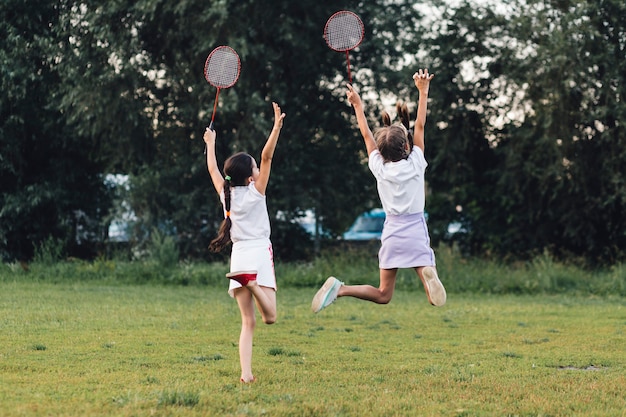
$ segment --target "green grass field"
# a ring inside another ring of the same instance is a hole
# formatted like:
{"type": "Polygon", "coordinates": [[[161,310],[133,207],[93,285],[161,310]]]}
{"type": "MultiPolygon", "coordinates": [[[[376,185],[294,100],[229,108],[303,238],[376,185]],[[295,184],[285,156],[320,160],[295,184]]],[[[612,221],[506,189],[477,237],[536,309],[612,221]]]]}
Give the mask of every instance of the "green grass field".
{"type": "Polygon", "coordinates": [[[279,321],[273,325],[257,324],[253,361],[258,383],[244,386],[239,383],[238,351],[239,311],[224,289],[211,286],[107,285],[97,282],[45,283],[15,279],[0,282],[0,416],[474,416],[626,416],[626,300],[621,297],[554,295],[491,295],[451,294],[444,308],[430,307],[422,291],[398,291],[389,305],[380,306],[352,299],[341,299],[317,315],[310,312],[310,301],[316,288],[281,288],[278,293],[279,321]]]}

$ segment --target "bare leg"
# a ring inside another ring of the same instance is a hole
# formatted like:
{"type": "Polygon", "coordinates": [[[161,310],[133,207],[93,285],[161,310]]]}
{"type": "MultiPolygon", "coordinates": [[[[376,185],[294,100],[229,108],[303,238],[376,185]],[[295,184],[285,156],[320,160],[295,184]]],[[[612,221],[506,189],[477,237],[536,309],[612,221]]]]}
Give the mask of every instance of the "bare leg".
{"type": "Polygon", "coordinates": [[[395,288],[397,269],[380,269],[380,284],[378,288],[368,285],[359,285],[349,286],[343,285],[339,290],[338,297],[349,296],[381,304],[386,304],[390,302],[395,288]]]}
{"type": "Polygon", "coordinates": [[[435,266],[424,266],[415,268],[416,273],[422,282],[428,299],[431,304],[435,306],[443,306],[446,302],[447,296],[445,288],[439,279],[435,266]]]}
{"type": "Polygon", "coordinates": [[[424,267],[417,267],[416,266],[415,271],[422,282],[423,284],[424,282],[424,277],[423,273],[424,267]]]}
{"type": "Polygon", "coordinates": [[[245,287],[253,294],[253,295],[263,320],[264,324],[273,324],[276,320],[277,311],[276,304],[276,293],[274,289],[258,285],[256,282],[252,282],[245,287]]]}
{"type": "Polygon", "coordinates": [[[239,341],[239,349],[241,372],[241,380],[244,382],[250,382],[254,380],[252,369],[252,359],[253,337],[256,321],[253,297],[250,291],[243,288],[238,288],[234,290],[234,295],[238,304],[241,313],[242,323],[241,331],[239,341]]]}
{"type": "Polygon", "coordinates": [[[226,274],[228,278],[236,281],[245,288],[247,288],[254,297],[258,308],[261,313],[264,323],[271,324],[275,322],[276,318],[276,297],[274,289],[260,286],[256,280],[257,275],[257,271],[253,270],[247,271],[237,271],[226,274]]]}

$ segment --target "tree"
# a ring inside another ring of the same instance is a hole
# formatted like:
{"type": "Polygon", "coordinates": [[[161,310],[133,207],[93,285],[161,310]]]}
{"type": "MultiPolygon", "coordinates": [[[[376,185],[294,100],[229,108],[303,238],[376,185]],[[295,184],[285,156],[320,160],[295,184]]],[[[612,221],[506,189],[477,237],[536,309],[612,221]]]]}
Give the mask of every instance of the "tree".
{"type": "Polygon", "coordinates": [[[612,262],[624,259],[626,187],[622,178],[624,154],[624,44],[624,5],[616,0],[598,2],[518,0],[512,3],[428,2],[378,0],[369,2],[293,1],[217,1],[213,2],[148,0],[24,2],[7,1],[0,6],[3,63],[0,120],[2,195],[0,249],[5,258],[30,257],[33,245],[50,235],[62,238],[76,254],[80,227],[87,227],[89,238],[101,242],[110,216],[111,192],[102,181],[106,173],[129,174],[131,189],[127,198],[138,218],[137,239],[155,228],[175,233],[183,256],[210,259],[205,249],[221,221],[222,211],[206,173],[201,136],[211,114],[216,91],[201,76],[205,58],[214,47],[225,44],[235,48],[243,62],[241,76],[236,86],[222,91],[216,121],[219,160],[240,149],[258,157],[271,125],[271,101],[279,102],[287,114],[267,195],[278,255],[297,258],[309,250],[292,250],[306,239],[289,220],[313,209],[325,229],[339,235],[360,211],[380,205],[374,183],[366,167],[364,148],[349,107],[345,104],[345,56],[328,49],[321,35],[326,18],[339,9],[355,10],[366,24],[364,43],[350,55],[355,84],[366,100],[372,127],[384,106],[400,99],[414,105],[416,94],[410,77],[417,68],[428,67],[436,76],[432,83],[426,137],[429,224],[435,244],[448,238],[444,230],[451,221],[460,221],[468,231],[460,242],[469,253],[527,257],[546,249],[559,256],[583,257],[591,261],[612,262]]]}
{"type": "MultiPolygon", "coordinates": [[[[206,83],[201,72],[206,56],[216,45],[227,44],[239,53],[242,63],[241,77],[234,87],[222,91],[215,126],[218,133],[218,158],[222,161],[235,150],[245,150],[257,158],[271,126],[270,100],[278,101],[288,114],[276,154],[269,201],[272,218],[279,210],[290,220],[313,208],[325,228],[336,233],[343,231],[361,210],[378,204],[373,182],[365,167],[361,140],[349,119],[351,112],[344,102],[345,71],[342,56],[328,49],[321,36],[324,22],[337,9],[333,2],[273,2],[271,8],[259,1],[222,2],[207,8],[204,3],[189,1],[174,3],[156,0],[148,2],[84,2],[64,19],[64,31],[73,35],[65,55],[78,56],[79,68],[97,68],[79,76],[69,68],[65,83],[67,90],[63,107],[78,129],[92,128],[92,134],[107,138],[105,151],[111,168],[130,175],[132,187],[131,205],[142,222],[141,229],[148,230],[167,221],[173,222],[184,254],[205,257],[207,243],[217,228],[222,215],[218,200],[213,196],[204,165],[201,136],[211,113],[215,90],[206,83]],[[92,96],[101,88],[106,89],[106,101],[97,109],[89,108],[98,129],[82,124],[81,113],[93,103],[92,96]],[[110,118],[123,121],[119,126],[109,125],[110,118]]],[[[377,25],[368,30],[386,32],[380,40],[372,35],[365,51],[354,54],[353,68],[371,70],[371,83],[386,79],[385,70],[390,64],[377,57],[390,56],[395,63],[404,49],[389,50],[387,45],[400,31],[397,17],[371,19],[377,25]]],[[[357,11],[373,17],[381,2],[358,6],[357,11]]],[[[293,238],[289,228],[276,227],[275,232],[285,231],[293,238]]],[[[399,6],[391,5],[390,10],[402,10],[399,6]]]]}
{"type": "Polygon", "coordinates": [[[623,102],[626,74],[623,53],[626,37],[624,22],[618,18],[626,11],[623,2],[555,2],[549,8],[540,2],[531,2],[516,13],[515,37],[521,41],[502,64],[511,83],[522,87],[528,107],[523,122],[502,146],[503,168],[507,173],[501,177],[499,188],[513,190],[507,198],[512,220],[509,228],[517,238],[517,247],[524,250],[548,248],[556,254],[583,257],[592,262],[615,262],[624,258],[626,245],[626,219],[621,215],[626,207],[626,188],[622,175],[626,153],[626,135],[619,121],[626,110],[623,102]],[[524,49],[532,51],[521,59],[513,55],[520,57],[524,49]]]}
{"type": "Polygon", "coordinates": [[[587,2],[582,1],[560,2],[520,1],[508,4],[501,14],[494,13],[495,8],[463,3],[446,14],[430,45],[433,54],[439,53],[439,61],[433,71],[448,74],[449,87],[440,120],[447,121],[439,133],[447,149],[445,159],[449,159],[450,145],[465,137],[477,152],[464,147],[458,154],[469,171],[454,179],[454,172],[434,176],[442,182],[433,182],[434,194],[440,194],[447,186],[455,191],[451,200],[465,208],[463,220],[471,228],[470,247],[476,253],[486,252],[524,257],[546,250],[563,257],[580,257],[592,262],[615,262],[624,258],[626,245],[623,216],[626,188],[622,179],[625,135],[619,120],[624,114],[623,94],[626,68],[622,57],[626,37],[623,22],[617,17],[623,15],[625,6],[619,1],[587,2]],[[461,112],[463,124],[449,124],[446,119],[461,112]]]}
{"type": "Polygon", "coordinates": [[[108,192],[101,179],[103,164],[96,157],[99,147],[77,135],[67,126],[63,112],[56,104],[61,76],[54,65],[60,57],[57,48],[59,40],[55,32],[59,17],[62,13],[62,5],[42,1],[24,2],[7,0],[0,5],[0,36],[3,40],[0,50],[2,93],[0,100],[0,141],[2,145],[0,159],[1,190],[0,199],[0,254],[3,259],[29,259],[35,248],[46,239],[54,239],[68,251],[88,257],[93,249],[85,241],[101,240],[102,229],[94,221],[109,207],[108,192]]]}
{"type": "MultiPolygon", "coordinates": [[[[334,2],[272,2],[271,7],[259,1],[217,2],[209,6],[196,0],[173,3],[157,0],[140,2],[122,1],[65,0],[46,7],[13,8],[12,2],[2,6],[10,25],[46,21],[19,34],[40,32],[29,45],[31,55],[45,55],[44,69],[51,77],[39,85],[42,107],[55,112],[42,118],[54,124],[45,128],[46,134],[59,133],[68,145],[76,140],[82,147],[66,146],[80,151],[89,176],[69,165],[63,178],[90,179],[90,192],[82,192],[76,205],[86,210],[93,224],[103,229],[110,215],[103,175],[112,173],[129,174],[131,181],[130,205],[141,220],[137,235],[165,223],[172,224],[183,253],[192,256],[204,255],[206,245],[221,219],[221,208],[211,192],[203,161],[201,135],[208,121],[215,91],[205,82],[200,71],[209,52],[220,43],[235,47],[242,60],[242,75],[236,86],[222,92],[216,125],[218,133],[218,154],[221,160],[236,150],[245,150],[257,157],[270,127],[270,100],[278,101],[289,115],[277,153],[269,199],[272,217],[280,210],[289,220],[313,208],[325,229],[339,234],[361,210],[378,204],[373,182],[366,169],[361,141],[344,100],[345,70],[343,56],[327,48],[321,35],[325,20],[338,9],[334,2]]],[[[364,91],[384,81],[390,91],[396,90],[385,69],[398,64],[403,54],[400,19],[415,20],[415,11],[406,5],[381,1],[365,4],[350,2],[346,6],[362,14],[367,22],[368,42],[353,57],[352,64],[364,91]],[[385,6],[391,13],[380,17],[379,10],[385,6]],[[389,47],[392,39],[397,47],[389,47]]],[[[39,235],[24,239],[37,243],[61,221],[52,219],[39,227],[39,235]]],[[[15,224],[12,237],[5,233],[6,243],[26,227],[15,224]]],[[[59,187],[68,193],[75,185],[63,183],[59,187]]],[[[14,202],[15,211],[23,210],[25,202],[14,202]]],[[[68,216],[69,207],[62,207],[60,216],[68,216]]],[[[16,152],[22,157],[27,151],[20,147],[16,152]]],[[[23,72],[27,64],[15,64],[23,72]]],[[[5,217],[11,205],[5,204],[5,217]]],[[[29,86],[24,91],[37,91],[29,86]]]]}
{"type": "Polygon", "coordinates": [[[488,247],[491,238],[500,232],[496,207],[493,200],[496,196],[494,186],[498,161],[494,146],[497,135],[491,124],[498,110],[493,108],[493,100],[496,94],[493,83],[495,76],[487,69],[491,62],[498,59],[501,52],[497,40],[502,29],[507,24],[504,17],[495,13],[489,5],[478,5],[463,1],[455,7],[447,7],[445,2],[434,3],[441,17],[433,17],[423,41],[423,53],[430,61],[431,72],[436,73],[430,93],[431,101],[427,122],[426,155],[430,165],[426,175],[431,194],[427,197],[427,209],[429,213],[429,226],[435,243],[446,239],[447,225],[459,221],[468,232],[454,236],[465,250],[474,254],[483,254],[488,247]]]}

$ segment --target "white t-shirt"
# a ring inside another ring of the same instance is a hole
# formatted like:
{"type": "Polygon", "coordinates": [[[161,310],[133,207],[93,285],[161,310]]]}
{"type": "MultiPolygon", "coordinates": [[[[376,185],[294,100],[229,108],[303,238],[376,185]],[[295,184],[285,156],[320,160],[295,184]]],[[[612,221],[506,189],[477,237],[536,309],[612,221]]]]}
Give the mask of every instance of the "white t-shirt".
{"type": "MultiPolygon", "coordinates": [[[[237,186],[231,188],[231,204],[230,215],[232,223],[230,234],[232,243],[239,241],[258,239],[269,239],[271,231],[268,212],[266,202],[266,196],[259,193],[253,182],[246,186],[237,186]]],[[[224,194],[222,190],[219,197],[224,205],[224,194]]]]}
{"type": "Polygon", "coordinates": [[[376,179],[379,196],[385,213],[391,215],[412,214],[424,211],[425,201],[425,189],[424,176],[427,165],[423,152],[419,147],[414,146],[408,158],[399,161],[386,163],[378,150],[374,150],[369,156],[368,166],[376,179]]]}

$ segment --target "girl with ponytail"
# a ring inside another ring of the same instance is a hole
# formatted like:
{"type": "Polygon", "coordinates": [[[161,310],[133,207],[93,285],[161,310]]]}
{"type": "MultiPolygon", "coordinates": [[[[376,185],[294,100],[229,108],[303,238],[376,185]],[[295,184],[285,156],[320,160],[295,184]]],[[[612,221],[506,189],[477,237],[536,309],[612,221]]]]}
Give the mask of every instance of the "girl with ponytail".
{"type": "Polygon", "coordinates": [[[381,304],[389,303],[393,295],[398,268],[412,268],[423,283],[428,301],[435,306],[443,306],[446,301],[446,292],[437,275],[434,253],[430,246],[429,234],[424,216],[425,196],[425,185],[424,176],[427,165],[424,155],[424,130],[430,81],[435,76],[421,69],[412,76],[419,95],[417,113],[413,133],[409,128],[409,114],[407,104],[399,103],[396,108],[401,123],[392,124],[389,114],[383,113],[383,126],[372,133],[368,125],[360,96],[351,84],[347,85],[347,99],[354,108],[358,124],[368,155],[368,165],[377,182],[378,193],[386,216],[382,234],[379,255],[380,284],[378,288],[368,285],[345,285],[335,277],[329,277],[313,299],[312,310],[317,313],[340,297],[349,296],[381,304]]]}
{"type": "Polygon", "coordinates": [[[239,348],[241,371],[240,381],[247,384],[256,380],[252,372],[252,359],[253,337],[256,322],[255,311],[255,303],[260,312],[264,323],[271,324],[276,321],[276,282],[274,270],[272,245],[270,239],[270,225],[265,193],[268,184],[273,156],[285,115],[276,103],[272,103],[274,112],[274,124],[262,152],[259,167],[253,157],[243,152],[234,154],[224,162],[224,178],[218,167],[215,150],[216,132],[207,128],[203,137],[207,147],[207,166],[213,185],[219,196],[224,208],[224,219],[218,232],[218,236],[210,243],[209,250],[219,252],[232,242],[230,272],[226,275],[230,279],[229,294],[236,300],[241,313],[242,325],[239,341],[239,348]]]}

